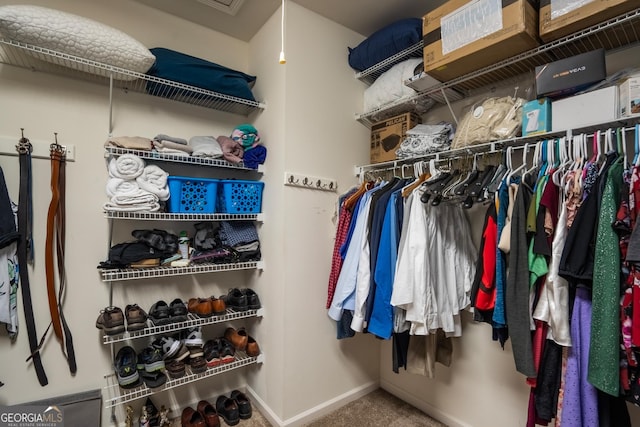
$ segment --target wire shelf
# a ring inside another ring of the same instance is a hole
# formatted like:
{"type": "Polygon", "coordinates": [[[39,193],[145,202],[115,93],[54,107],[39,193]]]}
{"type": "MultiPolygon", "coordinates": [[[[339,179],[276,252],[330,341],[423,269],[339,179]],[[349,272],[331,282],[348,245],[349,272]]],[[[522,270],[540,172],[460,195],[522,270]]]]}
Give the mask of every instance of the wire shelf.
{"type": "Polygon", "coordinates": [[[103,335],[103,344],[111,344],[146,337],[187,329],[192,327],[210,325],[240,319],[263,316],[263,309],[240,311],[236,311],[227,307],[226,314],[219,316],[213,316],[206,318],[201,318],[191,313],[188,313],[188,320],[183,322],[178,322],[160,326],[149,326],[142,330],[127,332],[121,334],[111,335],[103,335]]]}
{"type": "Polygon", "coordinates": [[[237,220],[250,221],[263,221],[263,214],[236,214],[216,213],[208,214],[186,213],[145,212],[113,211],[104,211],[105,217],[109,219],[128,220],[140,220],[163,221],[233,221],[237,220]]]}
{"type": "Polygon", "coordinates": [[[104,387],[105,407],[110,408],[158,393],[167,390],[237,369],[254,364],[263,363],[264,358],[262,354],[256,357],[251,357],[240,351],[236,351],[234,361],[211,368],[207,368],[205,372],[197,374],[190,371],[190,367],[186,365],[186,372],[183,377],[176,379],[167,379],[166,383],[160,387],[151,389],[144,385],[131,389],[122,389],[119,385],[115,373],[105,375],[107,386],[104,387]]]}
{"type": "Polygon", "coordinates": [[[105,157],[116,156],[127,154],[132,154],[144,159],[158,161],[162,161],[175,163],[179,163],[220,168],[230,168],[235,170],[239,170],[251,172],[260,172],[259,169],[246,168],[243,163],[232,163],[223,159],[219,159],[199,157],[179,155],[154,151],[139,150],[116,147],[105,147],[105,157]]]}
{"type": "MultiPolygon", "coordinates": [[[[415,111],[417,105],[429,105],[430,109],[434,104],[426,104],[427,100],[433,102],[434,98],[439,102],[445,99],[437,99],[444,89],[453,89],[463,95],[467,95],[470,91],[488,86],[498,81],[521,76],[532,72],[537,66],[600,48],[610,51],[635,44],[640,43],[640,8],[530,50],[492,65],[440,84],[430,87],[407,99],[390,104],[373,111],[357,115],[356,120],[369,127],[374,122],[388,118],[401,112],[415,111]]],[[[413,78],[410,82],[414,85],[419,84],[419,79],[413,78]]]]}
{"type": "Polygon", "coordinates": [[[36,71],[40,71],[108,85],[111,77],[115,86],[125,91],[137,92],[203,107],[247,116],[254,111],[264,109],[265,105],[259,102],[236,97],[132,71],[44,48],[14,41],[0,38],[0,62],[36,71]]]}
{"type": "Polygon", "coordinates": [[[356,73],[356,78],[368,84],[372,84],[378,77],[388,70],[394,65],[407,59],[414,57],[423,57],[423,40],[420,40],[419,42],[391,56],[367,69],[360,72],[356,73]]]}
{"type": "Polygon", "coordinates": [[[101,269],[102,281],[106,282],[117,281],[175,276],[191,274],[196,274],[229,271],[256,269],[263,269],[264,265],[262,261],[253,261],[249,262],[243,262],[227,264],[218,264],[210,263],[196,264],[185,267],[161,267],[115,269],[101,269]]]}

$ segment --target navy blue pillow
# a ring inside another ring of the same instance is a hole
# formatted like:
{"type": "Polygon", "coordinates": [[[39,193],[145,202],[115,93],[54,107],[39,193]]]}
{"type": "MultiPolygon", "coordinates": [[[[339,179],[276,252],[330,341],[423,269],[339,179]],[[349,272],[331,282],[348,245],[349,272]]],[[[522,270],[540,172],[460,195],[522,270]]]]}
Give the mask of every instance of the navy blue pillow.
{"type": "Polygon", "coordinates": [[[354,48],[349,48],[349,56],[348,61],[350,66],[357,71],[362,71],[391,56],[409,47],[418,42],[422,39],[422,18],[407,18],[396,22],[378,30],[354,48]]]}
{"type": "MultiPolygon", "coordinates": [[[[198,58],[165,48],[153,48],[149,50],[156,56],[156,62],[146,74],[173,81],[248,100],[255,101],[251,88],[256,79],[256,77],[198,58]]],[[[147,91],[152,94],[155,90],[161,96],[163,89],[151,81],[147,86],[147,91]]]]}

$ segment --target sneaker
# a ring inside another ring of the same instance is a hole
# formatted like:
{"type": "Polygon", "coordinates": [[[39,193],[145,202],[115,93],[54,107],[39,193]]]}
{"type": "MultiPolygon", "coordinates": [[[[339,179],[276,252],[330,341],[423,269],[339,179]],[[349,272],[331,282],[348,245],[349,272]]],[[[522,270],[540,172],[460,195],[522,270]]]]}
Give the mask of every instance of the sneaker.
{"type": "Polygon", "coordinates": [[[174,323],[179,322],[183,322],[188,320],[187,315],[188,312],[187,307],[181,299],[177,298],[171,302],[169,306],[171,321],[174,323]]]}
{"type": "Polygon", "coordinates": [[[144,363],[144,370],[147,372],[154,372],[165,368],[165,364],[163,358],[162,350],[155,348],[152,346],[148,346],[142,350],[141,355],[142,362],[144,363]]]}
{"type": "Polygon", "coordinates": [[[158,326],[170,324],[172,321],[170,315],[170,309],[165,301],[160,300],[152,305],[149,311],[149,316],[154,325],[158,326]]]}
{"type": "Polygon", "coordinates": [[[208,367],[214,367],[220,365],[222,362],[220,355],[219,347],[217,340],[209,340],[204,343],[203,350],[205,359],[208,367]]]}
{"type": "Polygon", "coordinates": [[[176,356],[182,345],[181,341],[173,338],[169,336],[160,336],[153,341],[151,345],[153,347],[161,350],[163,355],[163,359],[168,359],[172,358],[176,356]]]}
{"type": "Polygon", "coordinates": [[[190,356],[190,352],[188,348],[184,343],[182,339],[177,342],[180,342],[180,346],[176,354],[173,358],[173,360],[183,361],[190,356]]]}
{"type": "Polygon", "coordinates": [[[123,312],[119,307],[107,307],[100,312],[95,324],[97,329],[102,329],[106,335],[112,335],[122,333],[125,331],[125,324],[123,312]]]}
{"type": "Polygon", "coordinates": [[[218,341],[218,345],[220,357],[222,363],[229,363],[235,360],[235,350],[233,346],[229,341],[224,338],[220,338],[218,341]]]}
{"type": "Polygon", "coordinates": [[[127,305],[125,309],[125,313],[127,328],[128,331],[134,331],[141,330],[147,327],[147,320],[148,316],[146,312],[136,304],[127,305]]]}
{"type": "Polygon", "coordinates": [[[140,377],[138,373],[136,363],[137,359],[135,351],[131,346],[123,346],[117,353],[114,362],[115,371],[119,385],[123,388],[132,388],[140,385],[140,377]]]}
{"type": "Polygon", "coordinates": [[[200,326],[196,326],[191,328],[187,331],[185,336],[184,343],[187,347],[198,346],[202,347],[203,343],[201,328],[200,326]]]}
{"type": "Polygon", "coordinates": [[[167,380],[167,376],[165,374],[162,370],[157,370],[152,372],[142,371],[139,374],[141,378],[145,384],[148,388],[156,388],[161,386],[165,384],[167,380]]]}

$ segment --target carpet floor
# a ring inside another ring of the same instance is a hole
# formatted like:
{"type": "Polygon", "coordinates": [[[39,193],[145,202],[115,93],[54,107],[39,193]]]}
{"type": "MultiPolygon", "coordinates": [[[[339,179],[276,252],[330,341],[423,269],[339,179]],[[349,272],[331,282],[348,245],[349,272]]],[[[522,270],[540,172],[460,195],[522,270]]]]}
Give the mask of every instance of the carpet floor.
{"type": "MultiPolygon", "coordinates": [[[[367,427],[374,426],[397,427],[446,427],[446,425],[439,422],[430,417],[423,412],[382,389],[378,389],[354,401],[331,413],[305,425],[309,427],[367,427]]],[[[250,420],[242,420],[238,427],[271,427],[271,425],[259,412],[255,410],[250,420]]],[[[223,426],[227,425],[222,421],[223,426]]]]}

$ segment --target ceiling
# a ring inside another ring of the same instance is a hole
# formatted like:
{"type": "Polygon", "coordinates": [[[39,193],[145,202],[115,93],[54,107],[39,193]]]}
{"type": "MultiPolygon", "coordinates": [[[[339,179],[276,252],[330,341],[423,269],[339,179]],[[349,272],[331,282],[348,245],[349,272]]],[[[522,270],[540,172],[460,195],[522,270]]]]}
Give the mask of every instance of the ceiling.
{"type": "MultiPolygon", "coordinates": [[[[263,25],[280,7],[282,0],[136,0],[142,3],[187,20],[215,30],[244,41],[249,41],[263,25]],[[222,10],[226,9],[230,11],[236,7],[235,16],[222,10]]],[[[293,2],[367,37],[377,30],[402,18],[421,17],[427,12],[443,4],[446,0],[284,0],[288,2],[293,2]]]]}

